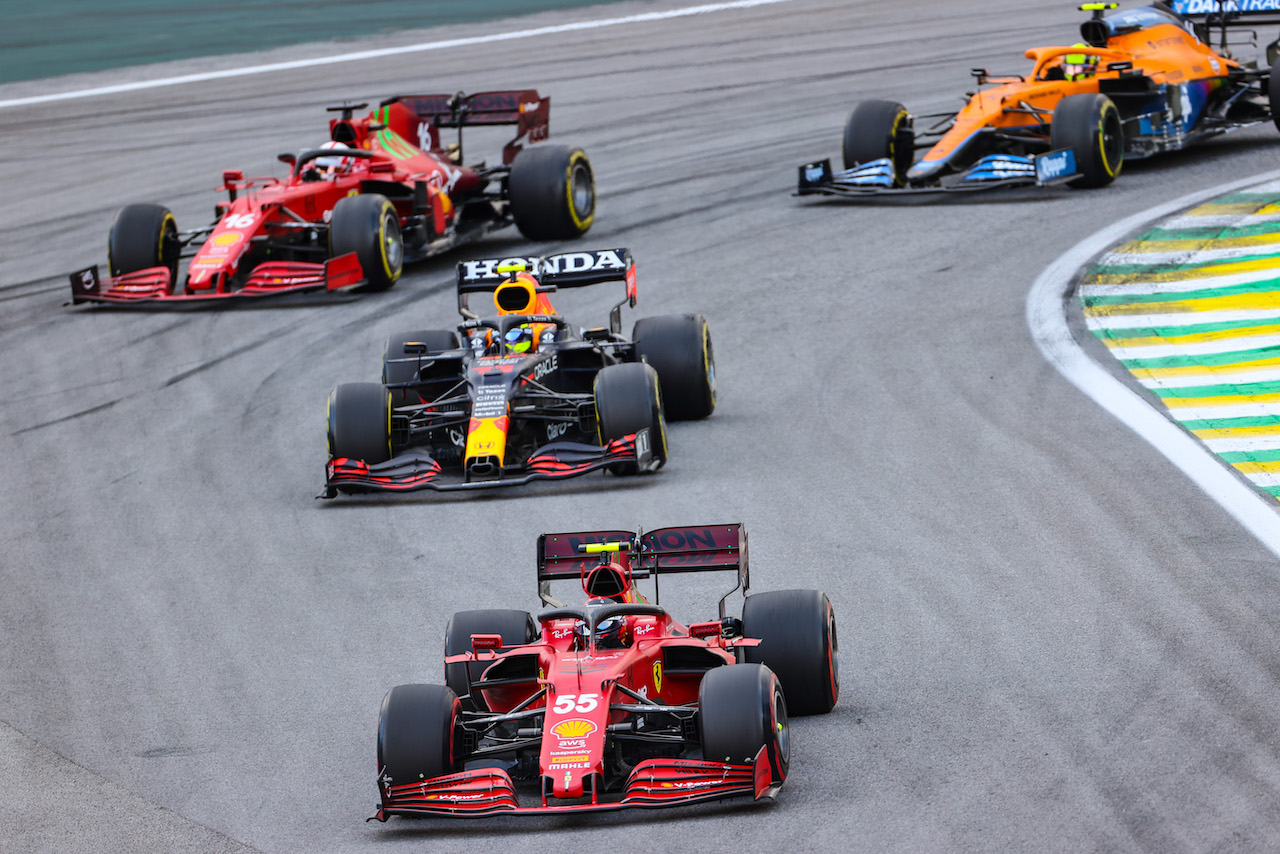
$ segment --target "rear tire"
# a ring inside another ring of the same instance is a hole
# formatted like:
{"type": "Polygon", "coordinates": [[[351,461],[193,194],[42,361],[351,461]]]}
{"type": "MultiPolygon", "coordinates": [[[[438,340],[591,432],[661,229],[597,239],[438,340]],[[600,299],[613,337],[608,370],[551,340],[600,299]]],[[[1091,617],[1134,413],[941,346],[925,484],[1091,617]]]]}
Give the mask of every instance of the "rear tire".
{"type": "MultiPolygon", "coordinates": [[[[658,376],[654,368],[644,363],[625,363],[605,367],[597,373],[594,386],[598,438],[602,447],[612,441],[648,428],[651,451],[659,467],[666,461],[668,451],[664,416],[658,376]]],[[[635,463],[612,465],[609,470],[617,475],[633,475],[640,471],[635,463]]]]}
{"type": "Polygon", "coordinates": [[[785,781],[789,765],[789,728],[786,703],[779,681],[767,667],[757,664],[737,664],[712,668],[704,675],[699,692],[699,728],[704,761],[745,765],[753,760],[762,747],[766,749],[765,758],[770,764],[775,782],[785,781]]]}
{"type": "Polygon", "coordinates": [[[170,270],[171,292],[176,285],[178,263],[181,249],[175,218],[168,208],[155,204],[144,203],[128,205],[119,212],[109,233],[108,264],[112,277],[154,267],[166,267],[170,270]]]}
{"type": "Polygon", "coordinates": [[[394,786],[451,774],[461,769],[456,752],[455,732],[459,715],[459,700],[455,693],[446,686],[420,684],[394,686],[385,696],[380,713],[377,744],[378,769],[388,777],[394,786]]]}
{"type": "Polygon", "coordinates": [[[827,595],[817,590],[785,590],[752,594],[745,599],[743,611],[743,632],[746,637],[761,639],[759,646],[744,648],[745,661],[765,664],[777,675],[786,694],[788,707],[793,715],[824,714],[833,708],[839,696],[839,672],[838,639],[833,609],[827,595]]]}
{"type": "Polygon", "coordinates": [[[1280,129],[1280,57],[1272,64],[1268,84],[1268,94],[1273,122],[1278,129],[1280,129]]]}
{"type": "MultiPolygon", "coordinates": [[[[405,345],[410,342],[418,342],[426,345],[427,351],[423,356],[429,356],[460,348],[459,340],[455,332],[448,330],[423,330],[414,332],[396,334],[389,337],[384,348],[382,379],[383,384],[388,385],[415,381],[417,373],[416,362],[397,362],[391,361],[411,357],[405,350],[405,345]]],[[[391,389],[393,404],[420,403],[421,399],[410,390],[402,389],[391,389]]]]}
{"type": "Polygon", "coordinates": [[[909,114],[903,105],[885,100],[869,100],[856,103],[845,125],[842,152],[845,169],[887,157],[894,165],[895,186],[904,186],[906,173],[914,161],[914,134],[909,114]]]}
{"type": "Polygon", "coordinates": [[[713,412],[716,402],[716,389],[714,356],[707,322],[702,315],[685,314],[643,318],[635,323],[633,330],[636,357],[654,367],[658,374],[666,417],[673,421],[705,418],[713,412]]]}
{"type": "Polygon", "coordinates": [[[370,465],[388,461],[392,455],[390,429],[390,394],[381,383],[347,383],[338,385],[331,393],[328,400],[328,445],[331,458],[343,457],[363,461],[370,465]]]}
{"type": "Polygon", "coordinates": [[[402,273],[404,252],[398,214],[390,201],[378,193],[343,197],[333,208],[329,231],[329,254],[331,258],[354,252],[360,262],[366,281],[367,289],[375,291],[386,290],[394,285],[402,273]]]}
{"type": "Polygon", "coordinates": [[[1121,171],[1124,151],[1123,127],[1119,110],[1111,99],[1099,93],[1080,93],[1063,98],[1053,112],[1051,128],[1051,148],[1055,150],[1068,148],[1073,151],[1080,177],[1066,183],[1077,188],[1095,188],[1109,185],[1121,171]]]}
{"type": "Polygon", "coordinates": [[[522,149],[513,161],[507,183],[510,212],[520,232],[529,240],[566,240],[579,238],[589,230],[593,222],[596,203],[594,176],[590,161],[581,149],[543,143],[522,149]]]}
{"type": "MultiPolygon", "coordinates": [[[[445,657],[471,651],[471,636],[475,634],[500,634],[505,647],[534,642],[537,636],[537,629],[531,615],[525,611],[500,609],[460,611],[452,615],[446,628],[445,657]]],[[[485,711],[487,707],[480,696],[471,696],[471,683],[480,679],[484,670],[492,662],[460,662],[445,664],[445,682],[472,710],[485,711]]]]}

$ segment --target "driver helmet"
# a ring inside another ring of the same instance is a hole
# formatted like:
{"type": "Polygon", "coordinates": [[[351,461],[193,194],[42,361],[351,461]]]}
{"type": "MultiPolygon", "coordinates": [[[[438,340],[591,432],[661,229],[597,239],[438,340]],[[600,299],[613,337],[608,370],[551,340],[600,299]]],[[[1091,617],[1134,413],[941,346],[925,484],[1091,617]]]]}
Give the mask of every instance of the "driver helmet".
{"type": "MultiPolygon", "coordinates": [[[[349,172],[353,163],[353,158],[345,156],[326,155],[315,159],[314,164],[317,171],[322,175],[330,177],[349,172]]],[[[330,139],[319,147],[324,150],[343,149],[349,147],[344,144],[330,139]]]]}
{"type": "Polygon", "coordinates": [[[597,624],[596,634],[597,640],[597,647],[603,649],[620,649],[630,646],[630,628],[624,615],[610,617],[597,624]]]}
{"type": "Polygon", "coordinates": [[[528,325],[519,325],[509,329],[505,334],[505,343],[508,351],[514,353],[527,353],[532,350],[533,342],[533,334],[528,325]]]}
{"type": "Polygon", "coordinates": [[[1099,57],[1095,55],[1091,55],[1083,52],[1089,48],[1087,44],[1077,43],[1071,46],[1082,50],[1082,52],[1067,54],[1063,58],[1063,71],[1065,79],[1069,81],[1082,80],[1092,76],[1096,73],[1099,57]]]}

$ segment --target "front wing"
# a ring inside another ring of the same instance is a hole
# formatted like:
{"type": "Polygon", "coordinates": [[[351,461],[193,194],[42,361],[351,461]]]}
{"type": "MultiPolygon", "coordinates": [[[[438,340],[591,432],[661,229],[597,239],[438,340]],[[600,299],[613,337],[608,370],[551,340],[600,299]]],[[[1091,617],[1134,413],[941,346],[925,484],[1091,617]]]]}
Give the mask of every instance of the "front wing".
{"type": "Polygon", "coordinates": [[[1079,176],[1073,150],[1060,149],[1041,154],[1028,156],[1000,154],[984,156],[966,171],[926,185],[897,187],[893,163],[887,158],[868,162],[840,172],[833,172],[829,159],[803,165],[799,169],[798,187],[795,195],[802,196],[816,194],[842,196],[893,195],[912,195],[946,192],[964,192],[1014,186],[1049,186],[1066,182],[1079,176]]]}
{"type": "Polygon", "coordinates": [[[336,290],[361,284],[366,280],[355,253],[349,253],[320,263],[285,261],[270,261],[257,265],[241,288],[229,291],[214,290],[183,294],[173,294],[170,269],[163,267],[153,267],[115,277],[101,277],[97,265],[70,274],[73,304],[88,302],[131,304],[156,301],[175,302],[249,298],[319,290],[336,290]]]}
{"type": "Polygon", "coordinates": [[[549,804],[545,796],[539,805],[521,807],[513,782],[504,769],[478,769],[400,785],[389,784],[383,777],[379,779],[381,805],[372,820],[386,821],[392,815],[411,817],[443,816],[469,818],[506,814],[522,815],[617,810],[633,808],[655,808],[742,796],[770,800],[776,797],[782,782],[773,778],[763,747],[752,763],[739,765],[694,760],[650,759],[637,764],[628,778],[620,798],[592,798],[590,802],[549,804]]]}
{"type": "Polygon", "coordinates": [[[443,472],[441,464],[425,453],[411,450],[382,463],[372,464],[348,458],[332,458],[327,462],[325,490],[317,498],[335,498],[339,492],[407,492],[423,490],[448,491],[483,489],[519,485],[538,480],[552,480],[574,477],[621,463],[636,463],[642,471],[652,470],[655,464],[647,428],[600,446],[569,442],[556,442],[541,447],[530,456],[523,471],[517,475],[490,480],[467,482],[441,482],[437,480],[443,472]]]}

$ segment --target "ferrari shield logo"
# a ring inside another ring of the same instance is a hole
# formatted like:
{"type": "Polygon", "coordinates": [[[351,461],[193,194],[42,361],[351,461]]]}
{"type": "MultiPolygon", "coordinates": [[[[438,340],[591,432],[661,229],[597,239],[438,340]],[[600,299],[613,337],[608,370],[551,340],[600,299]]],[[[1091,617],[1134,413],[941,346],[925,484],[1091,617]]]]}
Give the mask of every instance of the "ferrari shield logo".
{"type": "Polygon", "coordinates": [[[660,660],[653,665],[653,675],[655,694],[660,693],[662,681],[662,664],[660,660]]]}

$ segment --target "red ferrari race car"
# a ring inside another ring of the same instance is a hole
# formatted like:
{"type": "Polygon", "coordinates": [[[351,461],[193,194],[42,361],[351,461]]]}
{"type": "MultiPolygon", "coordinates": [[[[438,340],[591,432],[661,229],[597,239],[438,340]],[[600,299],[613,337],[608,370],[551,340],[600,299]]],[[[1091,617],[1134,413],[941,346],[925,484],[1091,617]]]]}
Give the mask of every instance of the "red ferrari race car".
{"type": "Polygon", "coordinates": [[[569,252],[546,257],[473,260],[458,264],[458,308],[465,321],[455,329],[411,331],[389,337],[384,353],[382,383],[342,383],[331,392],[327,405],[329,455],[324,498],[347,492],[481,489],[572,477],[603,468],[621,476],[655,471],[667,458],[666,419],[702,419],[712,414],[716,401],[714,358],[708,324],[700,314],[668,315],[637,319],[630,340],[622,335],[621,307],[636,305],[635,264],[628,249],[569,252]],[[625,296],[611,309],[608,326],[578,330],[557,313],[549,298],[558,288],[574,288],[606,282],[625,284],[625,296]],[[468,307],[473,293],[491,293],[497,316],[481,317],[468,307]]]}
{"type": "Polygon", "coordinates": [[[374,291],[391,287],[400,277],[403,263],[432,256],[513,223],[528,240],[577,239],[591,227],[595,208],[594,178],[589,160],[581,149],[547,143],[550,99],[528,90],[449,95],[397,95],[363,118],[354,117],[366,104],[332,107],[328,141],[318,148],[278,157],[290,168],[287,178],[247,177],[239,169],[222,172],[228,200],[217,204],[214,224],[192,231],[179,231],[171,211],[157,204],[132,204],[119,211],[108,241],[110,276],[102,277],[96,265],[71,274],[73,303],[244,298],[310,290],[343,288],[361,284],[374,291]],[[501,165],[462,165],[462,128],[482,125],[516,125],[517,135],[503,148],[501,165]],[[446,147],[440,143],[440,128],[458,128],[458,141],[446,147]]]}
{"type": "Polygon", "coordinates": [[[639,534],[623,530],[541,535],[537,547],[538,593],[547,608],[535,617],[518,609],[456,612],[448,624],[445,643],[445,685],[413,684],[393,687],[382,702],[377,741],[379,809],[373,818],[439,816],[469,817],[659,807],[738,796],[772,800],[787,777],[790,757],[789,715],[822,714],[833,709],[840,691],[835,613],[826,595],[813,589],[749,594],[747,533],[740,524],[665,528],[639,534]],[[718,619],[683,625],[656,602],[659,576],[715,570],[734,571],[737,583],[720,599],[718,619]],[[570,608],[551,596],[551,583],[571,579],[581,584],[586,604],[570,608]],[[745,596],[741,619],[727,615],[725,600],[739,588],[745,596]],[[636,590],[641,579],[652,579],[653,603],[636,590]]]}

